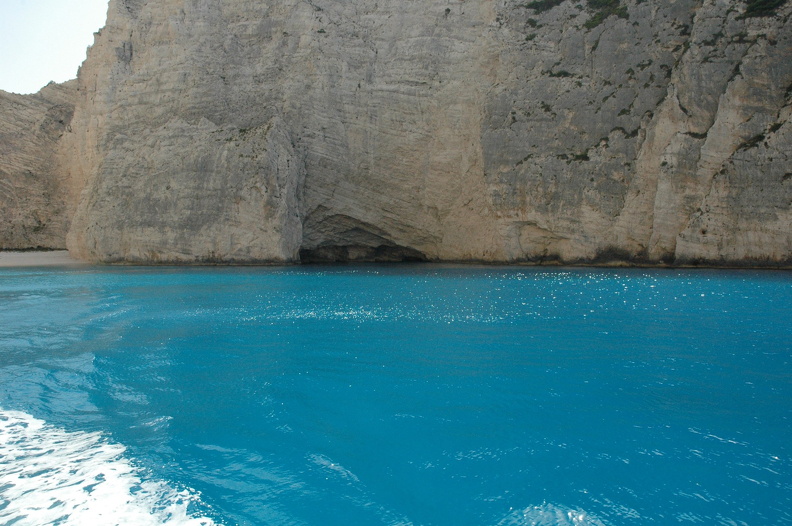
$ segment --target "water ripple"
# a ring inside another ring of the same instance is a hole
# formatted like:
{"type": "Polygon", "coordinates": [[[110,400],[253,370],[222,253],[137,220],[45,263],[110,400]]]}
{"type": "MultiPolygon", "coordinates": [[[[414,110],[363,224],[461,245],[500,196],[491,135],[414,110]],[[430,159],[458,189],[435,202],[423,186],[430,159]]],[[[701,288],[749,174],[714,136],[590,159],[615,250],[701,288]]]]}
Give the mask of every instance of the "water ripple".
{"type": "Polygon", "coordinates": [[[506,517],[498,523],[498,526],[608,526],[604,522],[583,510],[576,508],[571,508],[544,503],[544,504],[527,508],[523,510],[514,512],[506,517]]]}
{"type": "Polygon", "coordinates": [[[86,524],[121,525],[166,525],[209,526],[215,524],[210,518],[194,516],[192,510],[201,503],[197,494],[187,489],[178,490],[161,481],[146,480],[144,474],[125,458],[125,446],[106,441],[99,433],[69,432],[54,427],[25,413],[0,409],[0,524],[82,526],[86,524]]]}

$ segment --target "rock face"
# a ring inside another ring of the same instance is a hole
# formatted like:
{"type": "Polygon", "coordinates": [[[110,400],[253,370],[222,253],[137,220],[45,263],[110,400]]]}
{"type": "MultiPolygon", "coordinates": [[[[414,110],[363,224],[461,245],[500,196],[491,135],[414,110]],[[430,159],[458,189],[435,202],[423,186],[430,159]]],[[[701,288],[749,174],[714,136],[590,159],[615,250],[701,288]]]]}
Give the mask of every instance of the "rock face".
{"type": "Polygon", "coordinates": [[[71,133],[61,140],[70,187],[64,210],[75,209],[68,236],[69,251],[84,259],[109,262],[286,262],[326,260],[447,260],[452,261],[682,264],[792,266],[792,63],[792,4],[776,0],[535,0],[422,0],[407,2],[364,0],[111,0],[107,21],[81,70],[71,133]]]}
{"type": "Polygon", "coordinates": [[[50,84],[34,95],[24,96],[0,91],[0,249],[65,248],[65,238],[69,223],[69,179],[62,165],[59,147],[63,135],[68,132],[76,97],[76,80],[62,85],[50,84]]]}
{"type": "Polygon", "coordinates": [[[275,118],[261,126],[240,130],[223,128],[203,118],[193,124],[175,117],[149,133],[147,140],[124,146],[125,137],[115,139],[122,151],[114,151],[103,159],[101,177],[94,178],[84,194],[69,235],[69,247],[78,257],[109,262],[155,263],[160,262],[190,263],[195,262],[262,263],[294,260],[298,257],[301,229],[297,207],[297,186],[302,177],[300,164],[295,159],[293,147],[279,120],[275,118]]]}

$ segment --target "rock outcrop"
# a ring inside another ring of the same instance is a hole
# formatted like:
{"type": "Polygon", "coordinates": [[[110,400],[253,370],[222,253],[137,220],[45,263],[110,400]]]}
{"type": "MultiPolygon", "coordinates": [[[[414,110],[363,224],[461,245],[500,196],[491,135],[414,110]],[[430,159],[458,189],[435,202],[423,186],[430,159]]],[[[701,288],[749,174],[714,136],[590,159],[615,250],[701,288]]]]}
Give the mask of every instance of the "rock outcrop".
{"type": "Polygon", "coordinates": [[[540,0],[536,1],[434,0],[383,2],[372,0],[111,0],[107,25],[98,35],[80,72],[74,116],[60,146],[66,154],[65,170],[74,191],[66,194],[64,210],[74,210],[68,237],[68,249],[79,258],[108,262],[286,262],[328,260],[412,260],[792,266],[792,63],[792,5],[782,0],[540,0]]]}
{"type": "Polygon", "coordinates": [[[60,85],[51,83],[34,95],[23,96],[0,91],[0,248],[7,249],[63,249],[71,215],[68,204],[76,199],[69,199],[70,180],[62,162],[60,146],[64,134],[68,132],[76,97],[76,80],[60,85]]]}

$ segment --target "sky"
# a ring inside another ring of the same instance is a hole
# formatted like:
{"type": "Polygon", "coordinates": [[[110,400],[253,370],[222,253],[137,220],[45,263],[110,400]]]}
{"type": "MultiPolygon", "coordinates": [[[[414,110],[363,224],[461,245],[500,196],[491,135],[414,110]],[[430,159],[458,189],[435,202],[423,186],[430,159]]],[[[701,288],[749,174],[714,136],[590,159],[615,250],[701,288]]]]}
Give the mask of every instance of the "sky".
{"type": "Polygon", "coordinates": [[[93,33],[104,26],[108,7],[108,0],[0,0],[0,89],[20,94],[35,93],[51,81],[62,82],[76,77],[77,69],[86,57],[86,48],[93,44],[93,33]]]}

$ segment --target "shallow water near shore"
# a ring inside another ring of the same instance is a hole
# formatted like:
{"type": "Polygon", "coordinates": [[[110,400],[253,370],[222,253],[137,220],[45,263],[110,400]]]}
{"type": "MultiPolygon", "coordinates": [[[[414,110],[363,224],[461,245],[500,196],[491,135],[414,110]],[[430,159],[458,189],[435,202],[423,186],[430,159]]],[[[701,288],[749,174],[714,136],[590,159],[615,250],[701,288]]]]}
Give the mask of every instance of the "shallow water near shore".
{"type": "Polygon", "coordinates": [[[780,525],[792,523],[792,272],[472,267],[415,264],[272,268],[0,268],[0,524],[491,525],[620,525],[671,524],[780,525]]]}

